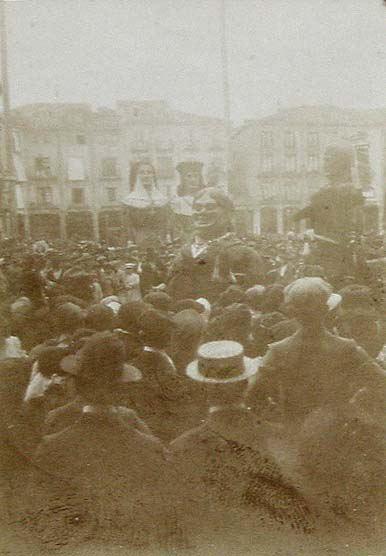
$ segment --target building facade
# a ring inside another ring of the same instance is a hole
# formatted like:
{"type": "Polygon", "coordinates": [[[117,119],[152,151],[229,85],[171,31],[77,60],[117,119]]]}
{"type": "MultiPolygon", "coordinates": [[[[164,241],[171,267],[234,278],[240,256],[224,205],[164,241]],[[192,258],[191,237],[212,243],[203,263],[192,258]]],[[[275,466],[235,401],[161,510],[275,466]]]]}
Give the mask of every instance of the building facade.
{"type": "Polygon", "coordinates": [[[148,160],[155,166],[158,186],[170,199],[176,194],[179,178],[176,167],[181,161],[198,160],[204,164],[204,180],[220,184],[225,180],[226,156],[226,127],[220,119],[199,116],[174,110],[163,101],[131,102],[117,102],[116,109],[99,109],[94,111],[86,104],[37,104],[17,108],[12,114],[15,139],[14,149],[18,167],[17,204],[19,236],[35,238],[102,239],[112,242],[124,240],[125,230],[125,214],[122,201],[129,191],[129,178],[131,165],[140,160],[148,160]]]}
{"type": "Polygon", "coordinates": [[[246,122],[234,135],[232,141],[232,167],[231,190],[238,203],[244,221],[248,223],[248,230],[257,233],[285,233],[291,230],[298,231],[300,227],[291,220],[295,212],[307,205],[311,195],[326,184],[323,168],[324,153],[327,147],[337,141],[346,141],[352,145],[356,156],[352,170],[353,182],[362,187],[366,202],[363,225],[365,229],[382,229],[383,221],[385,186],[385,144],[386,110],[346,110],[322,105],[321,107],[301,107],[280,111],[276,114],[259,120],[246,122]]]}

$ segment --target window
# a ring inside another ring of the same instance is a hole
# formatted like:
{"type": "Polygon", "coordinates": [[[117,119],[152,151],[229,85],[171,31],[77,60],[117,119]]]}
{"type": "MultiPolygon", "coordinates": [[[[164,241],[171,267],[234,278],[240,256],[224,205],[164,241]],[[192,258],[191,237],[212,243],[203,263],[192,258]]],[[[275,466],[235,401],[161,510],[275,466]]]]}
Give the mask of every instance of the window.
{"type": "Polygon", "coordinates": [[[172,151],[174,147],[172,139],[163,136],[159,136],[157,139],[156,144],[158,152],[159,151],[172,151]]]}
{"type": "Polygon", "coordinates": [[[319,134],[316,132],[309,132],[308,135],[308,148],[312,150],[313,149],[318,149],[319,147],[319,134]]]}
{"type": "Polygon", "coordinates": [[[85,173],[84,161],[80,158],[70,157],[68,160],[68,179],[72,181],[80,181],[84,180],[86,176],[85,173]]]}
{"type": "Polygon", "coordinates": [[[272,172],[273,168],[273,157],[270,155],[264,155],[262,158],[262,170],[265,174],[266,173],[272,172]]]}
{"type": "Polygon", "coordinates": [[[355,151],[357,167],[359,182],[361,186],[367,188],[371,183],[372,179],[372,175],[370,161],[369,145],[364,143],[355,145],[355,151]]]}
{"type": "Polygon", "coordinates": [[[37,197],[37,201],[39,205],[52,205],[53,203],[53,199],[52,188],[50,187],[39,187],[37,193],[38,193],[37,197]]]}
{"type": "Polygon", "coordinates": [[[194,136],[194,132],[191,130],[188,131],[188,137],[187,135],[185,146],[185,150],[192,151],[194,152],[198,150],[198,147],[194,136]]]}
{"type": "Polygon", "coordinates": [[[132,149],[134,150],[141,151],[147,151],[149,147],[147,140],[147,139],[143,130],[136,130],[134,134],[132,145],[132,149]]]}
{"type": "Polygon", "coordinates": [[[86,143],[86,136],[84,135],[77,135],[76,138],[76,144],[81,145],[85,145],[86,143]]]}
{"type": "Polygon", "coordinates": [[[218,137],[214,136],[211,141],[210,148],[211,151],[214,152],[218,152],[223,150],[223,145],[221,139],[218,137]]]}
{"type": "Polygon", "coordinates": [[[108,202],[112,203],[116,201],[117,199],[117,190],[118,189],[109,187],[106,191],[107,193],[107,198],[108,202]]]}
{"type": "Polygon", "coordinates": [[[319,160],[317,155],[313,154],[309,154],[308,157],[308,161],[307,168],[309,172],[311,172],[318,171],[319,167],[319,160]]]}
{"type": "Polygon", "coordinates": [[[296,142],[295,133],[291,132],[286,132],[284,138],[284,144],[287,149],[291,149],[295,148],[296,144],[296,142]]]}
{"type": "Polygon", "coordinates": [[[101,167],[103,177],[115,177],[118,175],[117,166],[117,159],[115,158],[106,158],[102,159],[102,169],[101,167]]]}
{"type": "Polygon", "coordinates": [[[164,179],[173,178],[174,176],[175,170],[173,160],[171,157],[159,157],[157,160],[157,174],[159,178],[164,179]]]}
{"type": "Polygon", "coordinates": [[[84,190],[80,188],[76,188],[72,189],[72,203],[75,205],[83,205],[84,203],[84,190]]]}
{"type": "Polygon", "coordinates": [[[262,148],[272,148],[273,146],[273,133],[270,131],[263,131],[261,134],[261,144],[262,148]]]}
{"type": "Polygon", "coordinates": [[[21,144],[19,132],[15,131],[13,131],[13,136],[14,150],[16,153],[20,153],[21,149],[21,144]]]}
{"type": "Polygon", "coordinates": [[[39,178],[47,178],[51,176],[50,161],[49,157],[36,157],[34,161],[35,175],[39,178]]]}
{"type": "Polygon", "coordinates": [[[290,155],[285,157],[285,168],[286,172],[295,172],[297,168],[297,164],[296,157],[295,155],[290,155]]]}

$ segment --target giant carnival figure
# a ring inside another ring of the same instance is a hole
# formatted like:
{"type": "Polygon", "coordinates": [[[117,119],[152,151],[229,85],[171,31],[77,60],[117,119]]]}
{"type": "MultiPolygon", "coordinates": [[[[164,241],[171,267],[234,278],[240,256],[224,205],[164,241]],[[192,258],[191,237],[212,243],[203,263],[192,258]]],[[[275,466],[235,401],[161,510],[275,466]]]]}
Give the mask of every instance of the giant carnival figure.
{"type": "Polygon", "coordinates": [[[128,196],[123,199],[123,204],[127,206],[129,234],[131,239],[138,245],[142,247],[155,245],[166,236],[167,231],[168,205],[168,199],[160,190],[157,185],[157,181],[155,169],[151,163],[147,161],[140,161],[132,165],[129,178],[130,192],[128,196]]]}
{"type": "Polygon", "coordinates": [[[352,248],[354,236],[361,232],[361,214],[364,204],[364,198],[362,190],[353,185],[354,150],[351,145],[341,143],[330,146],[325,152],[324,169],[328,184],[310,197],[310,204],[295,215],[295,222],[306,218],[309,222],[312,232],[311,236],[313,240],[310,258],[314,264],[322,263],[329,276],[329,280],[339,279],[344,275],[352,274],[354,261],[352,248]]]}
{"type": "Polygon", "coordinates": [[[194,234],[193,239],[183,246],[174,263],[168,287],[169,294],[177,299],[205,297],[211,302],[230,285],[242,281],[243,285],[253,285],[260,282],[263,267],[261,259],[255,251],[237,238],[233,232],[232,218],[234,213],[233,203],[229,197],[220,190],[213,188],[204,188],[194,195],[192,207],[194,234]]]}
{"type": "Polygon", "coordinates": [[[179,184],[177,188],[177,193],[173,198],[171,202],[171,206],[173,213],[173,234],[182,237],[188,237],[192,232],[193,199],[196,194],[205,187],[202,173],[203,163],[194,160],[182,161],[177,165],[176,169],[179,174],[179,184]]]}

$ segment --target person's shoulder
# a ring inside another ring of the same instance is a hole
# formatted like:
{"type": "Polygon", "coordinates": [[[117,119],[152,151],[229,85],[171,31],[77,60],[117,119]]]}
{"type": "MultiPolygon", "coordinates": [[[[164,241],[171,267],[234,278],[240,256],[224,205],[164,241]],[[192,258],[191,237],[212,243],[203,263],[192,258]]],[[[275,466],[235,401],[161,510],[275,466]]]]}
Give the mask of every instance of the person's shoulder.
{"type": "Polygon", "coordinates": [[[127,427],[127,432],[132,433],[127,435],[127,441],[130,446],[130,450],[136,450],[137,454],[144,452],[144,458],[154,457],[157,460],[167,460],[169,452],[165,446],[164,446],[159,438],[151,434],[146,434],[145,432],[127,427]]]}
{"type": "Polygon", "coordinates": [[[169,448],[172,453],[176,455],[180,454],[186,451],[189,451],[200,445],[207,445],[211,443],[215,439],[215,435],[211,432],[206,423],[205,423],[196,427],[185,432],[175,439],[170,443],[169,448]]]}
{"type": "Polygon", "coordinates": [[[334,348],[339,351],[356,352],[359,347],[355,340],[337,335],[336,334],[328,333],[326,340],[329,348],[334,348]]]}
{"type": "Polygon", "coordinates": [[[49,427],[53,427],[65,418],[70,417],[74,417],[74,420],[81,412],[81,404],[77,401],[72,401],[67,404],[54,409],[49,412],[46,418],[46,425],[49,427]]]}
{"type": "Polygon", "coordinates": [[[269,344],[269,350],[272,352],[280,353],[285,352],[290,348],[292,348],[299,343],[297,341],[296,330],[293,334],[285,338],[275,342],[269,344]]]}

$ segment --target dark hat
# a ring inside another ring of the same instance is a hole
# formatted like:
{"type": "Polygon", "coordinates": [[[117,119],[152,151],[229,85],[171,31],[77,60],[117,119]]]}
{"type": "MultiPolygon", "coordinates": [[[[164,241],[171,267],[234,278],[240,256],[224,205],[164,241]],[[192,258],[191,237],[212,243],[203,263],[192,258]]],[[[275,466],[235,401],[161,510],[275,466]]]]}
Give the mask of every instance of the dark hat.
{"type": "Polygon", "coordinates": [[[127,331],[133,331],[138,329],[138,325],[139,319],[141,315],[144,311],[149,310],[150,306],[142,301],[134,301],[125,303],[119,308],[118,315],[119,326],[127,331]]]}
{"type": "Polygon", "coordinates": [[[100,304],[96,304],[89,307],[86,313],[85,322],[86,327],[92,329],[96,331],[102,331],[112,329],[114,326],[115,315],[113,310],[109,307],[105,305],[100,304]]]}
{"type": "Polygon", "coordinates": [[[240,303],[244,300],[245,296],[244,292],[240,287],[235,285],[230,285],[225,291],[221,293],[218,300],[218,304],[224,307],[234,303],[240,303]]]}
{"type": "Polygon", "coordinates": [[[252,315],[251,311],[247,305],[240,303],[234,303],[234,304],[227,306],[220,316],[220,318],[223,324],[223,328],[226,330],[234,330],[251,324],[252,319],[252,315]]]}
{"type": "Polygon", "coordinates": [[[109,386],[116,384],[139,381],[142,377],[141,372],[136,368],[125,363],[126,354],[124,346],[121,340],[113,333],[106,332],[95,334],[88,339],[79,353],[76,365],[77,379],[82,384],[94,385],[98,387],[109,386]]]}
{"type": "Polygon", "coordinates": [[[151,308],[143,312],[139,318],[138,324],[141,331],[145,334],[157,334],[161,336],[166,333],[170,333],[175,326],[174,320],[164,313],[151,308]]]}
{"type": "Polygon", "coordinates": [[[37,359],[37,369],[42,375],[46,377],[50,377],[54,374],[61,374],[65,372],[61,366],[61,362],[68,354],[68,349],[64,347],[51,346],[47,346],[42,348],[39,352],[37,359]]]}
{"type": "Polygon", "coordinates": [[[204,166],[202,162],[192,160],[190,161],[185,161],[181,162],[176,166],[176,170],[181,174],[187,172],[193,171],[197,172],[201,172],[203,167],[204,166]]]}
{"type": "Polygon", "coordinates": [[[81,308],[73,303],[68,302],[61,305],[57,307],[55,311],[54,316],[56,322],[62,329],[75,328],[79,327],[82,325],[84,317],[84,313],[81,308]]]}
{"type": "Polygon", "coordinates": [[[205,343],[198,350],[198,358],[187,366],[186,373],[191,379],[201,382],[216,384],[220,384],[231,383],[249,379],[256,374],[260,365],[260,359],[252,359],[245,356],[243,346],[237,342],[224,340],[205,343]]]}
{"type": "Polygon", "coordinates": [[[350,311],[350,312],[355,311],[376,315],[377,313],[376,301],[372,295],[371,289],[365,286],[354,284],[341,289],[338,293],[342,296],[341,308],[343,312],[350,311]]]}
{"type": "Polygon", "coordinates": [[[176,313],[178,313],[185,310],[193,310],[200,314],[204,312],[205,310],[203,304],[193,299],[184,299],[177,301],[174,305],[174,306],[176,313]]]}
{"type": "Polygon", "coordinates": [[[193,309],[185,309],[175,314],[173,320],[176,326],[175,331],[178,335],[190,337],[192,335],[200,334],[205,326],[205,322],[198,312],[193,309]]]}
{"type": "Polygon", "coordinates": [[[145,295],[143,301],[151,305],[156,309],[160,311],[164,311],[166,312],[170,311],[172,303],[172,298],[168,294],[164,292],[159,291],[157,292],[151,292],[145,295]]]}
{"type": "Polygon", "coordinates": [[[261,304],[265,291],[265,286],[261,285],[255,285],[255,286],[248,288],[245,293],[245,300],[249,306],[253,308],[253,309],[257,309],[260,308],[261,304]]]}

